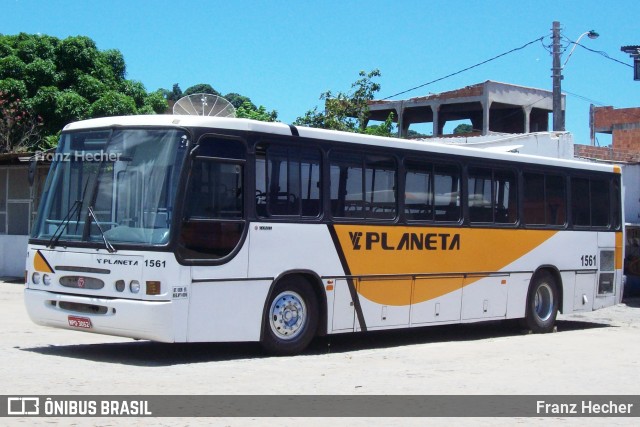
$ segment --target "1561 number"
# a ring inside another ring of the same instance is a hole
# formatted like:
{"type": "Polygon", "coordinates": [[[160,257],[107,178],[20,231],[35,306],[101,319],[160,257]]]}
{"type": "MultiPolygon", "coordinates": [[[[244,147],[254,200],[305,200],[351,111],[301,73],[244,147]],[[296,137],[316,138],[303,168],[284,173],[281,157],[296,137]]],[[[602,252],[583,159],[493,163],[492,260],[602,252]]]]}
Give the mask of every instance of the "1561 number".
{"type": "Polygon", "coordinates": [[[582,267],[589,267],[596,266],[596,256],[594,255],[584,255],[580,257],[581,263],[582,267]]]}
{"type": "Polygon", "coordinates": [[[147,267],[164,268],[166,265],[166,261],[162,260],[145,260],[145,266],[147,267]]]}

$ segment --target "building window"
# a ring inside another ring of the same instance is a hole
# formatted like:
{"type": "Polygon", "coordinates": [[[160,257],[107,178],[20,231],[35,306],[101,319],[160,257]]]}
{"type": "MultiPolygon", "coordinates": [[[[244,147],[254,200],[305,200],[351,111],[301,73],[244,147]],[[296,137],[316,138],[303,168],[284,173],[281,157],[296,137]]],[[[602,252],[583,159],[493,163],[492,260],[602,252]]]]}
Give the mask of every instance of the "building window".
{"type": "Polygon", "coordinates": [[[10,167],[6,168],[0,168],[0,234],[21,235],[28,235],[29,231],[31,215],[31,189],[28,180],[28,173],[27,168],[17,168],[10,167]]]}

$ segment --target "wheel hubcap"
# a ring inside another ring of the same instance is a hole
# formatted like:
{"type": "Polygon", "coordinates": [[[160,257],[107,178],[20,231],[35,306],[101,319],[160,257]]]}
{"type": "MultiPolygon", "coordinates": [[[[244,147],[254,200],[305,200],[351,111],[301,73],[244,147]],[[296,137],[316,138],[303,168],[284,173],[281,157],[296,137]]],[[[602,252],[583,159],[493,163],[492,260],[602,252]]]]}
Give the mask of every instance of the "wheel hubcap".
{"type": "Polygon", "coordinates": [[[306,305],[300,295],[292,291],[286,291],[279,294],[273,301],[270,308],[270,326],[273,333],[279,338],[285,340],[290,340],[295,338],[303,331],[307,316],[306,305]]]}
{"type": "Polygon", "coordinates": [[[550,286],[545,283],[539,286],[536,291],[534,303],[535,312],[537,317],[542,321],[546,321],[551,317],[553,310],[554,301],[553,300],[553,293],[550,286]]]}

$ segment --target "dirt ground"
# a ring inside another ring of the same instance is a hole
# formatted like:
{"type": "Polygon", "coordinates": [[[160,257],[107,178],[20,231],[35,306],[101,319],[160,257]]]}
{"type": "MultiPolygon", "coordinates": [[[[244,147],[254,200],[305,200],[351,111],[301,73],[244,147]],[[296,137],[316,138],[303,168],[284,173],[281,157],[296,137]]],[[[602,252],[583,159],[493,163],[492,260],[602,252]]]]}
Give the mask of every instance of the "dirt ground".
{"type": "MultiPolygon", "coordinates": [[[[272,357],[265,355],[257,344],[163,344],[47,328],[33,324],[28,317],[22,301],[23,284],[0,281],[0,319],[3,331],[0,335],[0,382],[5,395],[197,394],[218,395],[249,394],[355,395],[366,394],[387,394],[579,395],[640,394],[640,299],[629,299],[620,305],[594,312],[559,317],[557,334],[527,335],[505,322],[433,327],[416,330],[343,335],[316,339],[303,355],[292,357],[272,357]]],[[[637,425],[637,418],[520,419],[490,418],[470,419],[411,419],[231,418],[144,418],[140,419],[66,418],[57,420],[63,425],[232,425],[363,425],[523,425],[557,423],[565,425],[637,425]]],[[[53,418],[14,418],[1,420],[3,425],[51,425],[53,418]]]]}

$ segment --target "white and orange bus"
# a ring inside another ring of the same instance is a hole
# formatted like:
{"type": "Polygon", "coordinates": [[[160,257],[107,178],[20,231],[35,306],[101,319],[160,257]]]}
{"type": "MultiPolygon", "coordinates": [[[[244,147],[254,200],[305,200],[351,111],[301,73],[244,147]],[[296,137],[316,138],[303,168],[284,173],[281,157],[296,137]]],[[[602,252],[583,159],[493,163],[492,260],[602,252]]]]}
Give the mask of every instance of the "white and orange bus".
{"type": "Polygon", "coordinates": [[[590,311],[618,303],[621,295],[623,249],[620,169],[615,166],[472,149],[459,146],[337,132],[240,119],[159,115],[93,119],[66,125],[51,166],[29,244],[25,298],[29,315],[37,324],[163,342],[205,342],[260,341],[269,351],[286,354],[300,352],[318,335],[519,318],[535,333],[552,330],[558,312],[590,311]]]}

